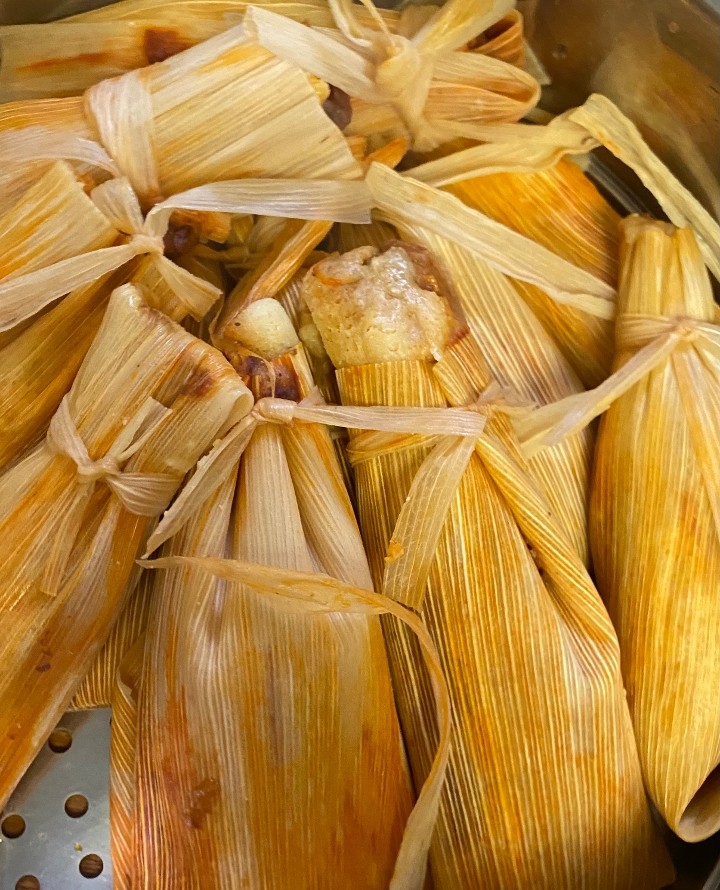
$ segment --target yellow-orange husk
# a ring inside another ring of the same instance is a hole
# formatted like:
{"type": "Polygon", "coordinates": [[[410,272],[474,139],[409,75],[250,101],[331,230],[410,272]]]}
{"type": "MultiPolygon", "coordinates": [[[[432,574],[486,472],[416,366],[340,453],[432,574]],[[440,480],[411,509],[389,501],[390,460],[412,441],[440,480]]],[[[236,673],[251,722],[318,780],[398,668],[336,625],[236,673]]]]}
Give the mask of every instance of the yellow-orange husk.
{"type": "Polygon", "coordinates": [[[48,424],[62,398],[69,389],[100,325],[112,290],[124,282],[132,271],[126,266],[116,272],[70,294],[51,309],[32,321],[23,330],[12,329],[5,333],[14,335],[10,342],[0,347],[0,469],[15,460],[44,435],[48,424]]]}
{"type": "MultiPolygon", "coordinates": [[[[93,139],[93,134],[86,122],[83,110],[83,102],[81,96],[65,99],[44,99],[28,101],[7,102],[0,104],[0,141],[18,132],[27,130],[36,133],[38,144],[45,147],[47,132],[70,135],[89,140],[93,139]]],[[[0,173],[0,212],[4,213],[10,207],[45,173],[52,167],[54,160],[61,159],[63,154],[10,164],[6,158],[0,173]]],[[[68,161],[74,170],[90,185],[98,184],[108,174],[87,164],[76,161],[68,161]]]]}
{"type": "Polygon", "coordinates": [[[145,631],[149,606],[149,584],[147,575],[140,577],[140,572],[132,572],[129,581],[125,604],[106,641],[72,699],[70,709],[86,709],[112,706],[120,667],[123,662],[145,631]]]}
{"type": "MultiPolygon", "coordinates": [[[[124,655],[118,666],[111,692],[112,719],[111,726],[109,791],[110,825],[110,838],[113,872],[113,885],[116,890],[132,890],[132,883],[134,851],[135,787],[138,700],[143,669],[145,646],[145,636],[141,635],[124,655]]],[[[153,580],[151,573],[147,573],[139,582],[148,601],[153,580]]]]}
{"type": "Polygon", "coordinates": [[[96,84],[84,96],[86,117],[100,140],[145,203],[209,182],[247,177],[280,177],[317,179],[358,178],[362,171],[348,149],[342,133],[325,114],[313,86],[300,68],[278,59],[249,40],[238,26],[163,62],[96,84]],[[238,93],[252,98],[238,116],[236,104],[238,93]],[[132,104],[134,116],[123,116],[124,103],[132,104]]]}
{"type": "MultiPolygon", "coordinates": [[[[149,3],[130,0],[47,24],[0,27],[0,47],[5,61],[0,76],[0,88],[7,100],[77,95],[98,81],[158,62],[220,33],[241,17],[249,4],[243,0],[227,0],[199,3],[195,0],[176,0],[149,3]]],[[[266,6],[278,13],[314,26],[332,27],[335,21],[326,0],[260,0],[251,5],[266,6]]],[[[380,14],[387,25],[395,31],[399,23],[400,13],[381,9],[380,14]]],[[[363,11],[362,15],[368,25],[373,26],[373,19],[363,11]]]]}
{"type": "MultiPolygon", "coordinates": [[[[6,664],[0,683],[0,801],[5,801],[70,701],[117,618],[136,557],[154,523],[153,517],[129,512],[104,480],[83,487],[75,462],[63,454],[53,454],[45,440],[0,477],[0,559],[4,575],[0,604],[4,634],[1,648],[6,664]]],[[[163,498],[167,498],[229,420],[250,409],[249,393],[222,356],[143,303],[138,292],[128,284],[112,294],[103,322],[68,396],[69,413],[93,461],[105,455],[141,408],[152,424],[133,455],[126,459],[125,472],[163,475],[163,498]]]]}
{"type": "MultiPolygon", "coordinates": [[[[422,614],[441,655],[453,702],[454,734],[446,786],[431,853],[431,870],[437,885],[449,890],[483,887],[594,888],[598,890],[635,890],[665,886],[673,871],[655,833],[645,795],[621,678],[617,642],[610,621],[588,576],[549,511],[515,445],[505,419],[491,418],[463,475],[441,531],[424,595],[408,603],[422,614]]],[[[426,405],[464,404],[475,400],[490,379],[475,345],[467,335],[449,347],[438,363],[415,361],[381,363],[343,368],[338,374],[343,401],[349,404],[426,405]]],[[[417,447],[365,459],[355,467],[360,519],[375,580],[382,577],[392,529],[417,471],[429,449],[420,442],[417,447]]],[[[397,701],[416,784],[426,776],[435,739],[427,680],[407,635],[388,625],[386,630],[397,701]]],[[[423,509],[437,510],[431,497],[423,509]]]]}
{"type": "MultiPolygon", "coordinates": [[[[718,434],[720,427],[720,365],[716,340],[702,338],[678,343],[671,355],[610,407],[600,425],[591,502],[591,540],[598,582],[620,637],[624,677],[646,784],[650,796],[669,826],[686,841],[699,841],[720,829],[720,710],[717,706],[720,666],[717,632],[720,614],[716,583],[720,572],[718,434]]],[[[716,308],[706,270],[692,231],[633,216],[624,223],[618,308],[618,351],[614,367],[621,368],[641,347],[620,339],[624,325],[638,314],[662,326],[662,318],[714,322],[716,308]]]]}
{"type": "MultiPolygon", "coordinates": [[[[243,586],[218,580],[197,568],[179,567],[163,572],[154,589],[139,715],[134,889],[193,890],[215,885],[329,890],[342,887],[387,888],[412,800],[379,621],[362,615],[294,614],[243,586]]],[[[166,554],[229,556],[268,566],[324,571],[366,589],[372,584],[357,527],[326,429],[307,424],[288,429],[266,424],[256,430],[239,466],[165,549],[166,554]]],[[[277,361],[298,373],[299,396],[310,379],[299,352],[277,361]]],[[[266,395],[269,382],[260,375],[255,389],[266,395]]]]}
{"type": "Polygon", "coordinates": [[[523,16],[517,9],[513,9],[499,21],[470,44],[470,50],[490,56],[520,67],[524,67],[525,54],[523,16]]]}
{"type": "MultiPolygon", "coordinates": [[[[398,229],[403,240],[425,246],[444,271],[460,311],[479,345],[493,379],[528,404],[544,405],[581,391],[583,387],[555,342],[519,296],[506,276],[491,268],[480,257],[423,227],[402,224],[398,229]]],[[[530,465],[558,520],[572,541],[582,559],[587,562],[589,551],[587,539],[587,503],[594,431],[587,429],[551,448],[541,451],[531,459],[530,465]]],[[[343,225],[339,229],[342,248],[360,242],[381,246],[387,227],[376,224],[371,227],[343,225]]]]}
{"type": "MultiPolygon", "coordinates": [[[[553,168],[531,173],[501,173],[478,177],[450,185],[446,188],[470,206],[536,241],[572,263],[614,286],[617,280],[618,229],[620,218],[578,166],[570,161],[562,159],[553,168]]],[[[596,386],[609,374],[613,353],[613,322],[589,316],[580,310],[557,303],[537,287],[529,283],[513,280],[513,285],[556,341],[586,387],[596,386]]]]}

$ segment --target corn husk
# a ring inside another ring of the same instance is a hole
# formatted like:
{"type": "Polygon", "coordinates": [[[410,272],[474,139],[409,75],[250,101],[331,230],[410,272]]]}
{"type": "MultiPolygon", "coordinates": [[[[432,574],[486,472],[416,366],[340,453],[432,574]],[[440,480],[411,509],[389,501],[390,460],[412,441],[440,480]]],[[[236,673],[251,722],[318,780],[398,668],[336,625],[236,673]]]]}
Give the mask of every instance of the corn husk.
{"type": "Polygon", "coordinates": [[[117,692],[118,672],[132,649],[144,635],[146,628],[150,597],[149,585],[147,577],[135,577],[140,573],[134,572],[128,584],[129,594],[126,602],[104,645],[103,645],[79,688],[74,695],[70,705],[71,710],[89,709],[114,706],[114,696],[117,692]]]}
{"type": "MultiPolygon", "coordinates": [[[[133,857],[134,853],[133,837],[135,814],[135,800],[138,703],[144,664],[145,640],[144,633],[124,655],[117,668],[111,695],[112,717],[111,726],[109,792],[110,826],[110,837],[113,873],[113,885],[116,890],[132,890],[133,857]]],[[[149,596],[152,576],[148,572],[141,580],[140,585],[149,596]]]]}
{"type": "MultiPolygon", "coordinates": [[[[249,4],[238,0],[225,0],[199,3],[195,0],[172,0],[172,2],[121,2],[112,4],[112,8],[91,11],[49,24],[0,26],[0,46],[4,60],[0,81],[0,90],[9,100],[41,97],[77,95],[98,81],[158,62],[220,33],[242,16],[249,4]]],[[[251,5],[266,6],[281,15],[319,27],[332,27],[335,23],[327,2],[263,0],[251,5]]],[[[400,13],[383,9],[380,13],[384,22],[395,31],[400,23],[400,13]]],[[[373,18],[362,9],[359,16],[372,28],[373,18]]]]}
{"type": "Polygon", "coordinates": [[[68,164],[59,161],[29,189],[25,192],[17,203],[0,217],[0,236],[2,247],[0,254],[0,282],[4,282],[88,251],[109,246],[117,238],[118,232],[85,193],[68,164]]]}
{"type": "Polygon", "coordinates": [[[0,469],[16,459],[42,437],[63,396],[67,393],[101,323],[110,293],[130,276],[131,270],[126,266],[114,273],[103,276],[99,281],[73,292],[51,309],[34,320],[23,331],[16,328],[6,332],[12,341],[0,348],[0,469]]]}
{"type": "MultiPolygon", "coordinates": [[[[280,608],[248,587],[219,580],[192,566],[179,566],[159,577],[154,592],[139,716],[134,888],[187,888],[240,883],[278,888],[355,886],[387,888],[412,800],[378,618],[352,615],[297,614],[297,609],[280,608]]],[[[279,569],[321,570],[369,590],[371,583],[361,541],[328,434],[321,426],[304,424],[298,428],[257,427],[237,469],[232,469],[211,499],[177,535],[165,553],[205,557],[229,555],[279,569]],[[226,551],[229,525],[232,531],[231,553],[226,551]]],[[[310,381],[300,352],[274,362],[298,373],[300,391],[310,381]]],[[[267,385],[265,370],[256,381],[261,390],[267,385]]]]}
{"type": "Polygon", "coordinates": [[[599,586],[618,630],[622,651],[624,676],[648,793],[667,823],[685,841],[700,841],[720,828],[720,795],[716,780],[720,754],[720,718],[715,702],[720,673],[720,660],[714,634],[718,619],[716,580],[720,561],[717,452],[716,446],[720,379],[713,296],[693,232],[632,216],[624,225],[618,328],[617,378],[647,356],[632,387],[613,403],[601,421],[591,505],[591,539],[599,586]]]}
{"type": "Polygon", "coordinates": [[[72,98],[0,103],[0,212],[5,213],[40,177],[48,172],[55,161],[64,160],[70,164],[78,177],[90,186],[100,184],[109,174],[118,175],[118,170],[103,148],[93,141],[93,135],[84,118],[82,98],[72,98]]]}
{"type": "Polygon", "coordinates": [[[0,477],[0,555],[5,581],[0,602],[8,667],[0,683],[2,723],[0,799],[5,801],[64,710],[108,635],[121,607],[137,553],[184,476],[227,423],[249,409],[248,392],[220,355],[144,304],[135,288],[127,286],[114,292],[99,331],[70,391],[54,417],[47,438],[0,477]]]}
{"type": "MultiPolygon", "coordinates": [[[[441,265],[462,315],[480,346],[493,378],[528,404],[544,405],[582,391],[582,385],[550,336],[519,296],[506,277],[487,264],[478,256],[447,238],[440,237],[428,226],[414,223],[408,214],[397,218],[399,233],[405,241],[425,246],[441,265]]],[[[583,431],[532,457],[531,466],[556,516],[585,562],[589,557],[587,538],[587,502],[593,439],[591,429],[583,431]]],[[[351,243],[345,233],[356,231],[356,235],[363,227],[340,228],[342,246],[351,243]]],[[[383,228],[369,238],[376,243],[382,240],[383,228]]]]}
{"type": "Polygon", "coordinates": [[[490,55],[465,51],[463,45],[503,17],[512,4],[501,2],[485,2],[473,5],[457,2],[447,4],[413,33],[400,35],[367,27],[357,17],[352,3],[338,0],[333,5],[338,30],[309,28],[275,14],[269,9],[251,8],[245,16],[245,24],[258,42],[280,57],[297,63],[314,75],[344,90],[353,100],[353,118],[346,133],[381,141],[401,137],[408,138],[417,151],[427,151],[455,137],[466,135],[466,125],[519,119],[536,104],[540,93],[536,80],[522,70],[490,55]]]}
{"type": "MultiPolygon", "coordinates": [[[[616,286],[619,217],[579,168],[568,160],[561,160],[554,168],[529,174],[495,174],[464,181],[449,187],[449,191],[470,206],[541,244],[561,257],[611,285],[616,286]]],[[[559,345],[586,387],[595,386],[608,376],[613,352],[611,323],[558,304],[533,285],[515,280],[514,286],[559,345]]]]}
{"type": "MultiPolygon", "coordinates": [[[[440,651],[453,702],[454,728],[447,782],[431,853],[431,870],[439,887],[516,886],[624,888],[658,887],[669,881],[671,871],[653,828],[644,793],[620,676],[617,645],[611,626],[591,582],[547,508],[500,420],[489,420],[490,431],[479,439],[432,547],[427,589],[411,588],[408,604],[421,612],[440,651]]],[[[479,379],[468,372],[480,363],[465,338],[448,350],[434,370],[430,364],[414,361],[357,366],[338,371],[343,400],[356,404],[441,404],[477,396],[479,379]]],[[[356,467],[360,517],[375,579],[382,575],[384,558],[402,559],[403,547],[394,550],[389,534],[428,448],[419,442],[412,448],[363,457],[356,467]]],[[[407,638],[388,630],[387,638],[405,738],[416,783],[426,774],[434,736],[432,721],[414,703],[427,700],[427,682],[407,638]]],[[[443,454],[422,490],[415,489],[415,529],[434,522],[447,465],[443,454]]]]}

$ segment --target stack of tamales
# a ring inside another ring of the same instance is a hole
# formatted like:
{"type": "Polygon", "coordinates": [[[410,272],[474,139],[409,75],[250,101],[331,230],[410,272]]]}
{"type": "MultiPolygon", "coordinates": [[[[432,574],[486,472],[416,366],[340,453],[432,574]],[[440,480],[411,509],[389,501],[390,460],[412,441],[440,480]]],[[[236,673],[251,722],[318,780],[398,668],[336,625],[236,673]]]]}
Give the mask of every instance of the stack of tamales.
{"type": "Polygon", "coordinates": [[[720,666],[715,588],[720,528],[720,338],[708,270],[720,276],[720,227],[654,156],[621,111],[599,95],[543,126],[522,121],[539,100],[539,84],[527,69],[522,19],[509,0],[378,10],[370,0],[124,0],[50,25],[0,27],[0,549],[4,673],[0,679],[0,797],[4,806],[65,709],[111,706],[110,813],[114,885],[123,890],[478,890],[660,890],[674,879],[661,831],[695,842],[720,829],[720,666]],[[601,145],[634,170],[670,219],[625,218],[602,196],[581,157],[601,145]],[[604,412],[597,443],[590,422],[604,412]]]}

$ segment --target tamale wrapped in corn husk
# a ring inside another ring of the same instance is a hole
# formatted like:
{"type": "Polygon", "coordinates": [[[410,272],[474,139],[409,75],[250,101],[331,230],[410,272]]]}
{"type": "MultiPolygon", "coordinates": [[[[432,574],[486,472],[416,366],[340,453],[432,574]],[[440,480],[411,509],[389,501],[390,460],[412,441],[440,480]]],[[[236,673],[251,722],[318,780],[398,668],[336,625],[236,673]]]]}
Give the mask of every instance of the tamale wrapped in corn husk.
{"type": "MultiPolygon", "coordinates": [[[[311,269],[303,292],[334,363],[343,401],[354,405],[418,405],[477,404],[489,413],[485,431],[458,463],[458,444],[437,445],[432,464],[423,462],[433,446],[427,439],[385,441],[350,433],[361,524],[376,585],[393,563],[404,581],[395,591],[423,617],[439,650],[452,701],[453,722],[450,763],[429,863],[437,886],[445,888],[594,888],[608,890],[664,887],[673,871],[655,832],[645,795],[620,673],[619,652],[613,628],[587,572],[552,515],[516,445],[506,417],[492,409],[491,379],[471,334],[458,333],[444,297],[417,285],[397,255],[372,252],[363,265],[356,251],[348,257],[330,258],[311,269]],[[392,528],[409,503],[412,528],[426,540],[427,586],[415,562],[405,564],[405,547],[392,528]]],[[[401,722],[416,783],[426,775],[436,730],[427,708],[428,686],[415,649],[402,630],[388,626],[386,634],[401,722]]]]}
{"type": "MultiPolygon", "coordinates": [[[[388,888],[412,800],[379,619],[362,615],[296,614],[249,588],[214,578],[200,569],[180,565],[158,575],[153,594],[139,707],[133,888],[188,890],[210,886],[242,886],[322,890],[341,887],[388,888]]],[[[285,427],[269,424],[257,426],[238,467],[232,467],[215,493],[163,550],[167,556],[232,557],[278,569],[327,572],[348,583],[371,589],[370,575],[357,526],[327,431],[316,423],[285,427]]],[[[256,341],[253,350],[266,360],[247,367],[255,394],[301,398],[311,382],[299,345],[288,350],[285,327],[279,333],[276,316],[261,318],[256,311],[271,300],[251,306],[256,341]]]]}
{"type": "MultiPolygon", "coordinates": [[[[467,204],[543,245],[572,263],[614,286],[617,279],[618,227],[620,218],[580,168],[570,161],[561,159],[555,167],[534,173],[491,174],[451,185],[448,189],[467,204]]],[[[613,327],[610,321],[589,316],[580,310],[559,304],[533,284],[515,280],[514,286],[559,345],[586,387],[595,386],[608,376],[613,356],[613,327]]]]}
{"type": "MultiPolygon", "coordinates": [[[[398,221],[398,229],[408,248],[426,247],[424,278],[431,287],[445,286],[446,293],[450,290],[480,347],[494,379],[530,404],[546,404],[582,390],[582,385],[552,339],[518,295],[506,277],[492,268],[471,252],[434,233],[424,226],[414,225],[404,219],[398,221]]],[[[592,431],[585,431],[535,455],[531,461],[533,471],[557,517],[584,561],[588,560],[587,525],[587,503],[592,443],[592,431]]],[[[344,226],[340,228],[342,245],[354,236],[347,233],[369,227],[344,226]]],[[[382,242],[383,227],[371,232],[371,242],[382,242]]]]}
{"type": "Polygon", "coordinates": [[[692,231],[632,216],[624,222],[619,296],[616,368],[619,372],[653,349],[660,360],[603,415],[598,438],[591,505],[591,541],[598,582],[620,637],[624,677],[648,793],[668,824],[685,841],[700,841],[720,829],[720,709],[716,703],[720,674],[718,575],[720,571],[718,437],[720,426],[720,391],[719,336],[711,287],[692,231]]]}
{"type": "Polygon", "coordinates": [[[2,645],[7,667],[0,680],[0,800],[5,801],[68,704],[106,638],[122,606],[136,557],[159,515],[167,505],[186,474],[219,433],[250,408],[250,394],[221,355],[148,306],[134,287],[126,285],[113,293],[102,324],[70,390],[53,417],[45,440],[0,476],[0,563],[5,574],[0,603],[4,633],[2,645]]]}

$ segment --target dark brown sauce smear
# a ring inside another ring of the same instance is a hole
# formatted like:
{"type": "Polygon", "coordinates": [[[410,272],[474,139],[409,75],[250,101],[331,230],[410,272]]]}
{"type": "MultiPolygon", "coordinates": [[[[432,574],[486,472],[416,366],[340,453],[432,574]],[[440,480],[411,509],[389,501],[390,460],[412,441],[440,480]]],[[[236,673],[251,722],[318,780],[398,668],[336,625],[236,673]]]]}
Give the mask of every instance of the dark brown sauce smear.
{"type": "Polygon", "coordinates": [[[352,110],[350,96],[340,88],[333,85],[329,85],[330,93],[328,97],[322,105],[324,111],[329,118],[340,130],[344,130],[350,123],[352,118],[352,110]]]}
{"type": "Polygon", "coordinates": [[[176,225],[171,221],[164,236],[164,247],[165,255],[170,259],[175,261],[193,249],[199,242],[199,237],[193,226],[188,224],[176,225]]]}
{"type": "Polygon", "coordinates": [[[149,28],[145,31],[143,43],[143,50],[149,64],[160,62],[192,46],[191,42],[181,36],[177,31],[167,28],[149,28]]]}

